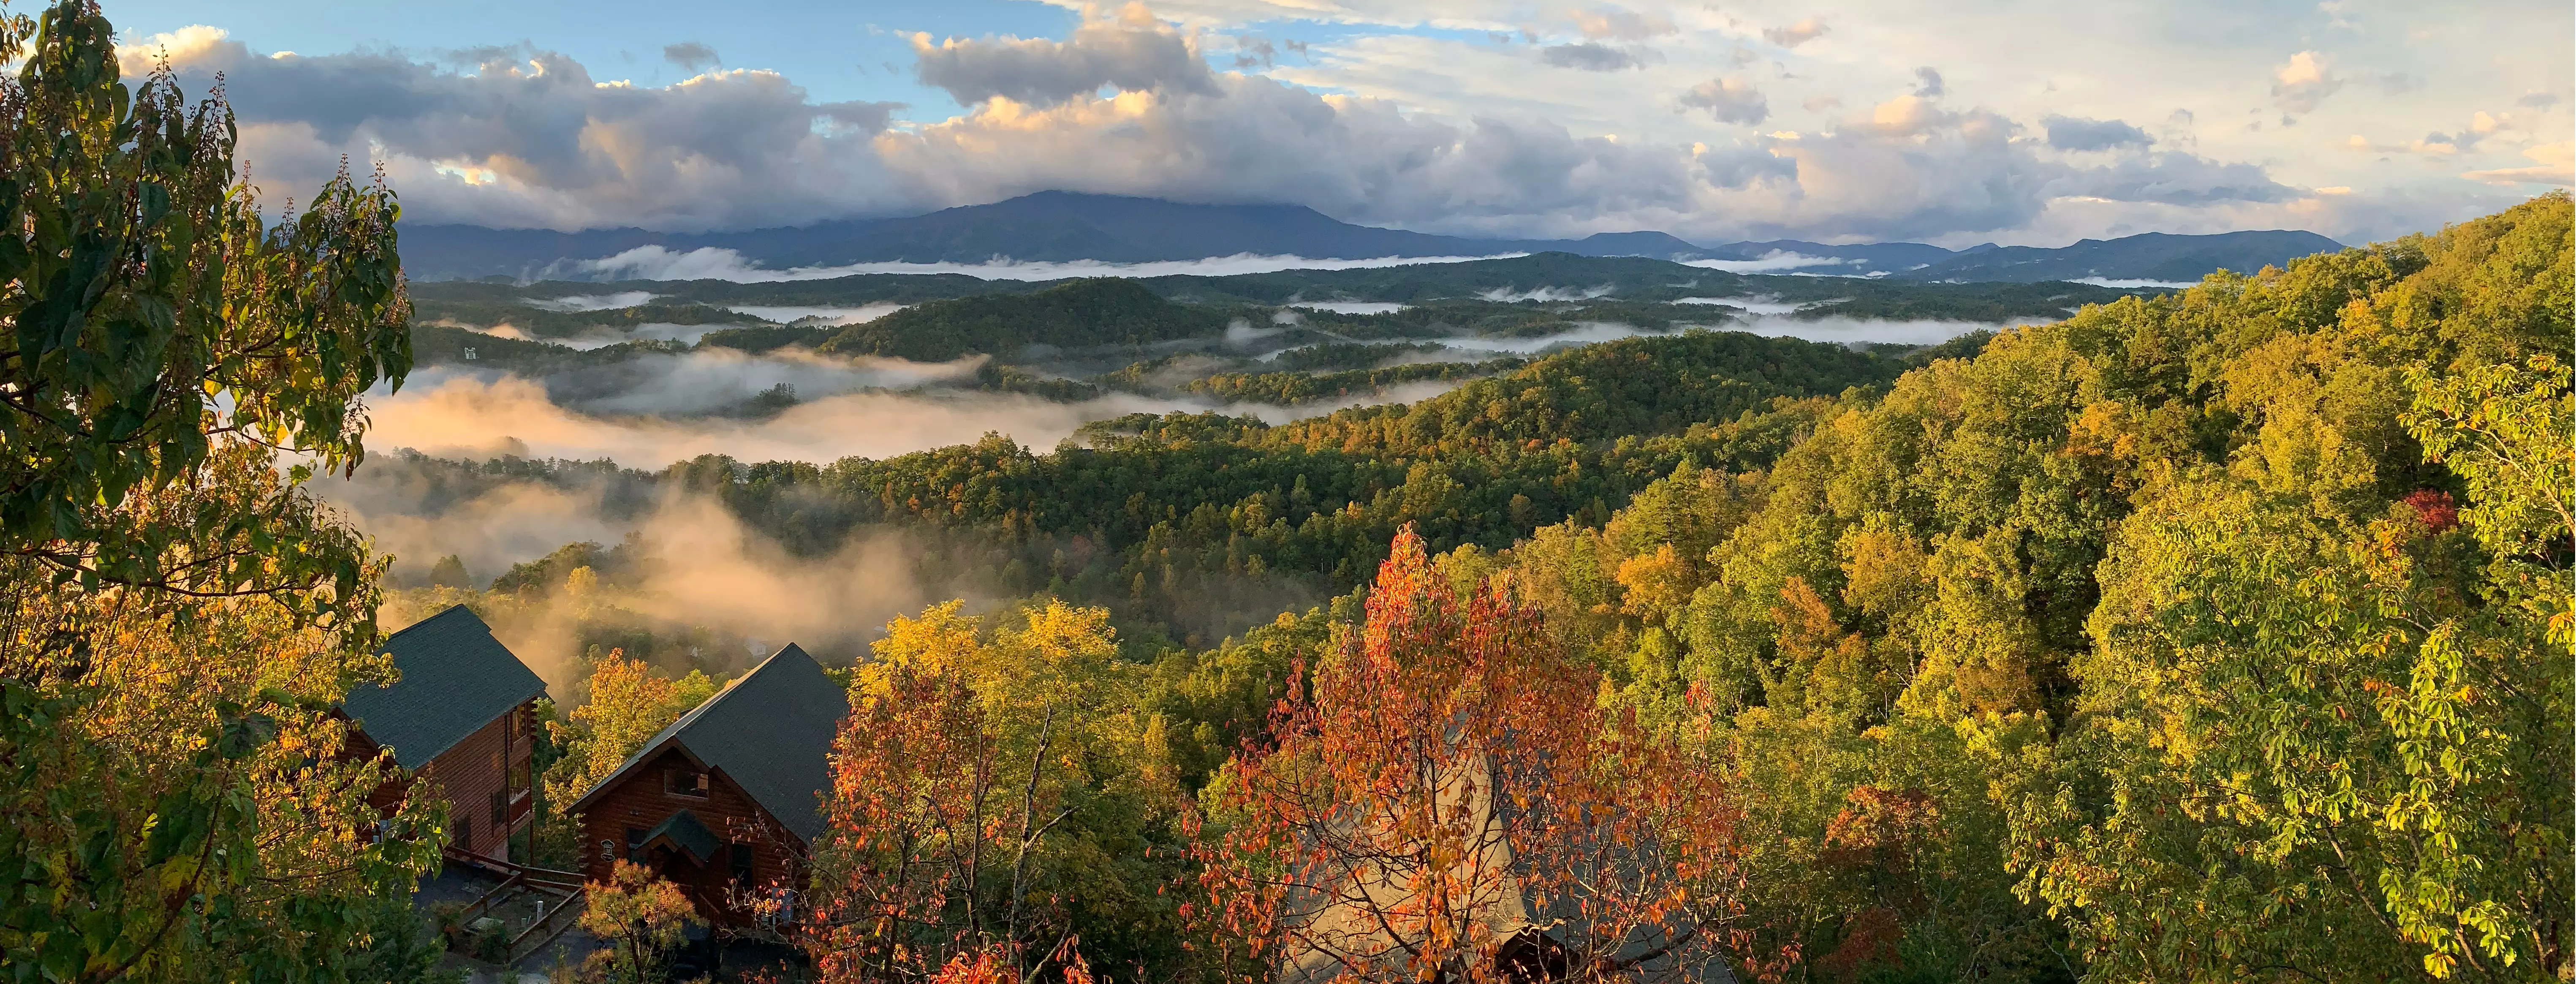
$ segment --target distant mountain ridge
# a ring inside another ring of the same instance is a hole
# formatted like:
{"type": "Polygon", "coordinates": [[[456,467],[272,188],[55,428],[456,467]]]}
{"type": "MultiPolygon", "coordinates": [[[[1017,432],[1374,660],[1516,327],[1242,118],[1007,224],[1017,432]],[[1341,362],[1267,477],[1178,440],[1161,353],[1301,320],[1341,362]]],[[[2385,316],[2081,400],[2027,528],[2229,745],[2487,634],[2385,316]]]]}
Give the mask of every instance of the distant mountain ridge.
{"type": "Polygon", "coordinates": [[[2274,231],[2198,236],[2147,234],[2056,249],[1982,246],[1962,252],[1914,242],[1833,246],[1794,240],[1701,245],[1658,231],[1600,233],[1578,240],[1475,239],[1350,224],[1301,205],[1211,205],[1054,191],[902,218],[828,221],[806,226],[717,233],[662,233],[632,228],[565,232],[452,225],[404,225],[400,234],[407,271],[418,281],[488,277],[586,279],[583,264],[650,245],[681,252],[707,248],[730,249],[752,264],[770,269],[880,262],[977,264],[990,261],[1131,263],[1192,260],[1248,254],[1344,260],[1560,252],[1596,257],[1641,256],[1673,261],[1766,262],[1781,272],[2020,282],[2082,278],[2190,281],[2221,267],[2248,271],[2341,246],[2314,233],[2274,231]]]}
{"type": "Polygon", "coordinates": [[[2195,282],[2218,268],[2249,273],[2302,256],[2343,249],[2341,243],[2309,231],[2265,230],[2206,235],[2139,234],[2111,240],[2086,239],[2062,248],[1984,246],[1947,257],[1922,268],[1893,274],[1916,279],[1990,282],[2029,282],[2093,279],[2195,282]]]}

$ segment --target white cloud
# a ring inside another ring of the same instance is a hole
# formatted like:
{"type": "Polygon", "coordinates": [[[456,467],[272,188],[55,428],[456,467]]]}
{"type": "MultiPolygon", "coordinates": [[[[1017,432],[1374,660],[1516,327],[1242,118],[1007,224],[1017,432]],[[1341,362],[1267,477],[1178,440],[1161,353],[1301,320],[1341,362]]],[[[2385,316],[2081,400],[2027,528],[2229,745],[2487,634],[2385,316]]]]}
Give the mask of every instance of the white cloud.
{"type": "Polygon", "coordinates": [[[926,33],[912,36],[919,77],[926,84],[946,90],[963,105],[1002,97],[1024,105],[1051,105],[1112,86],[1122,91],[1160,90],[1208,94],[1216,91],[1210,69],[1185,38],[1155,19],[1140,5],[1131,4],[1115,19],[1090,18],[1063,41],[1012,38],[948,39],[935,44],[926,33]]]}
{"type": "Polygon", "coordinates": [[[1158,0],[1152,8],[1086,13],[1060,38],[944,38],[917,54],[920,77],[970,105],[947,119],[884,102],[827,102],[774,71],[716,71],[673,86],[631,85],[539,48],[490,49],[428,62],[394,52],[266,57],[209,28],[173,32],[132,50],[165,47],[191,92],[226,71],[243,124],[243,155],[276,194],[301,192],[348,156],[384,160],[413,220],[552,227],[742,228],[926,211],[1050,188],[1228,202],[1287,201],[1353,221],[1470,235],[1550,236],[1658,228],[1693,239],[1926,237],[1957,246],[1989,240],[2048,244],[2137,231],[2212,231],[2233,222],[2312,229],[2352,242],[2457,221],[2510,196],[2528,148],[2571,139],[2564,107],[2566,5],[2514,0],[2443,10],[2380,7],[2322,42],[2323,17],[2188,0],[2143,11],[2134,31],[2103,32],[2098,12],[2035,0],[2002,0],[1918,17],[1842,0],[1746,0],[1717,9],[1683,0],[1158,0]],[[2371,155],[2326,153],[2344,133],[2370,133],[2382,146],[2449,163],[2397,173],[2371,155]],[[1586,59],[1610,71],[1533,71],[1540,59],[1586,59]],[[2288,189],[2359,187],[2326,207],[2288,189]],[[2066,129],[2051,122],[2130,126],[2154,138],[2066,129]],[[2383,92],[2397,78],[2422,81],[2397,98],[2383,92]],[[1746,133],[1752,118],[1784,135],[1746,133]],[[1302,51],[1273,65],[1263,52],[1302,51]]]}
{"type": "Polygon", "coordinates": [[[2314,51],[2301,51],[2291,56],[2288,61],[2275,69],[2272,94],[2287,114],[2302,114],[2314,112],[2324,100],[2342,87],[2345,81],[2333,74],[2328,58],[2314,51]]]}
{"type": "Polygon", "coordinates": [[[2544,184],[2564,186],[2576,183],[2576,142],[2561,141],[2529,148],[2524,152],[2526,157],[2536,162],[2535,166],[2471,171],[2460,175],[2470,180],[2502,185],[2523,184],[2544,184]]]}

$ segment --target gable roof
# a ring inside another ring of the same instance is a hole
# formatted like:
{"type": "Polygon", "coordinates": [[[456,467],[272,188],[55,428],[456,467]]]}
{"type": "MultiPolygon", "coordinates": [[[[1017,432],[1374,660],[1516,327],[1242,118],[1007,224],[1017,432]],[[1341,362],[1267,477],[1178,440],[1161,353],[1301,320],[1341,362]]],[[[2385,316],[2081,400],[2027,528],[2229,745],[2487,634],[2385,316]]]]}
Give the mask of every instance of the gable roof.
{"type": "Polygon", "coordinates": [[[347,695],[342,706],[371,740],[394,751],[398,765],[415,770],[520,704],[545,694],[545,683],[491,634],[489,626],[464,605],[456,605],[389,636],[379,652],[389,653],[400,676],[391,686],[358,686],[347,695]]]}
{"type": "Polygon", "coordinates": [[[823,829],[821,797],[830,787],[829,753],[840,724],[851,711],[847,695],[801,647],[790,643],[744,676],[646,741],[637,752],[572,805],[577,812],[669,745],[676,744],[702,764],[721,771],[782,825],[809,844],[823,829]]]}
{"type": "Polygon", "coordinates": [[[715,834],[689,809],[680,809],[644,835],[641,844],[649,847],[658,839],[667,837],[675,847],[687,851],[701,866],[712,860],[719,843],[715,834]]]}

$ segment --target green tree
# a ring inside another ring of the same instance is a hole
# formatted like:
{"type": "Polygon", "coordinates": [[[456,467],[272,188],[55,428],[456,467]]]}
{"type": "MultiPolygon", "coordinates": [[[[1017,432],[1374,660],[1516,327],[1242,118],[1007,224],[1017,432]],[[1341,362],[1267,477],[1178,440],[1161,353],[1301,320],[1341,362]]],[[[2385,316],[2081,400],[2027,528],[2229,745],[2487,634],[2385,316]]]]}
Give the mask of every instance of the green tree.
{"type": "Polygon", "coordinates": [[[22,66],[0,89],[0,278],[0,680],[0,764],[0,964],[19,980],[334,979],[422,969],[396,901],[436,862],[444,818],[414,803],[384,818],[367,800],[393,774],[391,762],[350,756],[335,708],[350,685],[384,678],[374,619],[382,561],[299,487],[310,467],[351,467],[362,453],[356,397],[380,381],[398,382],[409,365],[391,193],[335,178],[298,214],[271,224],[234,171],[232,118],[219,100],[189,106],[165,72],[132,87],[120,80],[112,28],[93,3],[63,2],[40,17],[0,20],[0,54],[22,66]],[[299,451],[311,464],[280,470],[277,450],[299,451]]]}
{"type": "Polygon", "coordinates": [[[2367,521],[2352,521],[2313,501],[2218,477],[2184,485],[2130,522],[2105,568],[2106,598],[2093,623],[2102,647],[2076,669],[2085,689],[2073,730],[2015,804],[2014,861],[2028,890],[2065,912],[2101,973],[2129,977],[2235,980],[2337,976],[2363,966],[2399,978],[2556,979],[2567,965],[2571,760],[2568,559],[2571,458],[2566,372],[2546,357],[2447,377],[2417,371],[2409,428],[2467,487],[2467,508],[2454,510],[2446,494],[2423,492],[2367,521]]]}

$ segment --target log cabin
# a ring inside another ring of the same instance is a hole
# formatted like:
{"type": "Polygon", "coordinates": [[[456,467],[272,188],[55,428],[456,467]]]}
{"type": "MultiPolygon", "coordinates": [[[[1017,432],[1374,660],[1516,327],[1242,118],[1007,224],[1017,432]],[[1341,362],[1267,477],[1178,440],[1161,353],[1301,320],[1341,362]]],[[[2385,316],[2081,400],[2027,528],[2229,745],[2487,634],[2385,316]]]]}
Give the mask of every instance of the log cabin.
{"type": "Polygon", "coordinates": [[[847,694],[798,646],[791,644],[658,733],[570,807],[582,819],[585,877],[604,883],[618,859],[645,865],[682,889],[710,922],[733,929],[793,913],[762,914],[750,903],[755,899],[791,899],[803,880],[809,845],[823,831],[823,797],[830,787],[829,755],[837,730],[850,711],[847,694]]]}
{"type": "Polygon", "coordinates": [[[511,836],[526,826],[533,814],[530,772],[537,700],[546,696],[545,683],[492,634],[487,624],[463,605],[456,605],[389,636],[383,647],[400,676],[390,685],[353,689],[341,709],[357,725],[349,743],[354,754],[369,754],[379,748],[391,751],[405,778],[378,790],[373,799],[380,810],[390,811],[405,795],[427,783],[448,801],[451,850],[478,857],[507,860],[511,836]]]}

